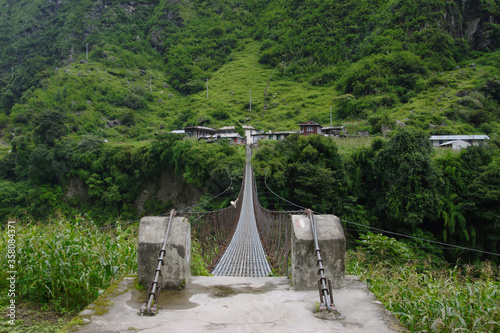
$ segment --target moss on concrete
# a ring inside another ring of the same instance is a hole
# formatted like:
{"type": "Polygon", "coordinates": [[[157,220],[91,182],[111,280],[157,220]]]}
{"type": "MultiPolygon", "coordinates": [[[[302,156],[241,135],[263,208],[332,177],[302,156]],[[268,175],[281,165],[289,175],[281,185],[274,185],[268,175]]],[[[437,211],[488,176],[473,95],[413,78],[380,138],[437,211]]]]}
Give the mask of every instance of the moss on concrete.
{"type": "Polygon", "coordinates": [[[130,275],[126,275],[122,277],[105,290],[95,301],[88,305],[60,331],[60,333],[71,332],[75,332],[81,327],[91,322],[91,316],[101,316],[109,312],[114,303],[113,303],[112,299],[116,298],[131,289],[136,289],[137,281],[137,274],[132,274],[130,275]],[[125,282],[127,280],[133,280],[135,283],[125,282]]]}

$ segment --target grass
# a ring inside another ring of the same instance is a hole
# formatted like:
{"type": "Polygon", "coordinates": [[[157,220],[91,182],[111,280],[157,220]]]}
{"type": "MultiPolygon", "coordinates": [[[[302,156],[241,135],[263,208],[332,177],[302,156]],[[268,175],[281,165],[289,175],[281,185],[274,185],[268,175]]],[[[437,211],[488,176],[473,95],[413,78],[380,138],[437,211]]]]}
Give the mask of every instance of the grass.
{"type": "MultiPolygon", "coordinates": [[[[168,75],[153,57],[143,57],[115,46],[103,46],[109,59],[93,59],[88,63],[80,63],[85,54],[80,54],[76,62],[61,68],[48,78],[44,87],[26,95],[25,104],[18,104],[12,110],[10,121],[13,127],[30,127],[31,122],[15,123],[15,119],[32,116],[41,110],[56,109],[67,114],[73,137],[92,134],[111,143],[119,143],[151,140],[159,132],[182,128],[186,124],[199,124],[216,128],[241,122],[266,131],[298,130],[298,123],[311,120],[326,126],[330,126],[330,107],[333,109],[333,125],[346,125],[349,134],[356,134],[361,130],[374,130],[364,119],[339,119],[336,113],[338,106],[335,97],[342,94],[333,83],[328,86],[315,86],[306,81],[298,81],[288,77],[282,67],[268,68],[258,62],[261,43],[250,39],[240,39],[238,49],[231,54],[231,60],[214,73],[208,73],[208,100],[206,90],[192,95],[183,95],[175,91],[166,80],[168,75]],[[124,120],[128,116],[129,124],[106,129],[106,120],[124,120]],[[253,109],[250,113],[250,90],[253,109]]],[[[402,120],[408,125],[430,130],[431,125],[437,126],[434,131],[452,134],[474,133],[479,131],[470,120],[471,114],[481,117],[487,115],[492,121],[494,104],[478,89],[486,84],[487,80],[493,79],[499,70],[488,62],[474,67],[467,67],[443,73],[433,73],[419,82],[416,95],[406,103],[396,102],[392,105],[380,107],[375,110],[370,107],[363,109],[364,117],[387,115],[391,121],[402,120]],[[468,96],[457,97],[458,92],[468,90],[468,96]]],[[[491,131],[499,131],[499,123],[488,121],[491,131]]],[[[186,16],[192,11],[185,5],[186,16]]]]}
{"type": "Polygon", "coordinates": [[[217,128],[228,125],[233,125],[238,121],[252,125],[258,129],[267,131],[298,130],[297,123],[310,120],[328,125],[330,120],[330,108],[333,96],[338,95],[333,87],[318,87],[305,82],[298,82],[284,76],[277,70],[266,68],[257,62],[261,43],[248,39],[242,39],[238,50],[232,54],[232,60],[210,75],[208,97],[206,90],[187,96],[174,91],[167,82],[167,75],[156,64],[153,59],[136,59],[137,55],[113,46],[103,48],[114,61],[103,59],[80,64],[81,54],[75,63],[58,69],[46,82],[44,87],[36,90],[26,98],[26,103],[17,105],[12,111],[11,122],[17,117],[46,109],[60,110],[68,115],[67,123],[72,124],[72,136],[91,134],[114,143],[151,140],[157,132],[180,129],[187,124],[201,124],[217,128]],[[133,114],[133,125],[106,128],[106,120],[123,119],[127,113],[133,114]],[[145,105],[136,109],[130,109],[134,104],[123,100],[131,96],[137,96],[137,101],[145,105]],[[265,90],[268,98],[267,108],[264,113],[265,100],[264,95],[265,90]],[[250,113],[250,89],[252,96],[252,112],[250,113]],[[151,76],[151,92],[149,82],[151,76]]]}
{"type": "MultiPolygon", "coordinates": [[[[214,73],[209,81],[209,97],[207,101],[206,90],[191,97],[190,101],[198,107],[198,113],[208,115],[217,109],[227,111],[231,118],[237,120],[245,120],[249,118],[248,123],[260,130],[270,130],[277,131],[298,129],[297,123],[309,120],[317,121],[326,125],[329,120],[329,108],[331,104],[331,98],[338,93],[332,88],[316,87],[306,82],[297,82],[282,76],[278,70],[268,69],[258,63],[258,58],[260,43],[247,39],[241,41],[242,45],[238,51],[234,53],[232,61],[225,65],[218,71],[214,73]],[[266,112],[263,112],[265,103],[264,94],[265,90],[268,100],[266,112]],[[252,97],[252,111],[250,114],[250,89],[252,97]]],[[[224,120],[214,123],[214,127],[225,126],[224,120]]]]}
{"type": "Polygon", "coordinates": [[[333,139],[337,146],[340,155],[345,155],[350,154],[354,151],[361,148],[366,148],[370,146],[372,142],[375,138],[373,137],[360,137],[352,138],[346,137],[348,138],[335,138],[333,139]]]}
{"type": "Polygon", "coordinates": [[[16,309],[16,316],[20,319],[16,320],[14,327],[6,320],[10,319],[2,313],[0,320],[0,332],[19,333],[53,333],[60,332],[72,318],[72,314],[62,314],[51,308],[44,307],[37,303],[29,302],[18,305],[16,309]]]}

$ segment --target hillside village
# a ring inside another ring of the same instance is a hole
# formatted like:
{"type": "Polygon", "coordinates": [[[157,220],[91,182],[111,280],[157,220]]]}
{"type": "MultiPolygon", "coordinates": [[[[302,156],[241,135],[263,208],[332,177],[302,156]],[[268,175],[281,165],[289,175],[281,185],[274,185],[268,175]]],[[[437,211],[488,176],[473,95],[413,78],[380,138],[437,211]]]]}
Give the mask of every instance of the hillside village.
{"type": "MultiPolygon", "coordinates": [[[[320,124],[310,121],[298,124],[299,131],[285,131],[271,132],[259,131],[252,126],[246,125],[241,126],[244,136],[238,132],[235,126],[225,126],[218,129],[202,126],[187,126],[180,130],[171,131],[171,133],[185,135],[186,138],[193,138],[211,143],[220,140],[229,140],[230,143],[239,145],[243,144],[252,145],[258,144],[259,140],[282,140],[292,134],[300,134],[305,136],[317,134],[326,137],[339,138],[354,137],[365,137],[369,136],[369,132],[365,131],[360,131],[356,136],[348,133],[345,126],[323,127],[320,124]]],[[[431,135],[429,139],[433,147],[438,148],[456,150],[462,150],[472,145],[476,146],[480,146],[490,139],[487,135],[431,135]]]]}

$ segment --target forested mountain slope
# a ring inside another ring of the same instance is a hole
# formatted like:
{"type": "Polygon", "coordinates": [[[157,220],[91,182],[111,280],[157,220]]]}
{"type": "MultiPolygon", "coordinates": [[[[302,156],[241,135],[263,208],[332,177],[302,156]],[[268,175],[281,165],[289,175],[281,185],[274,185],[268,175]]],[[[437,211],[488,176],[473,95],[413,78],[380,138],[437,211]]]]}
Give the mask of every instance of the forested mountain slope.
{"type": "MultiPolygon", "coordinates": [[[[178,163],[174,165],[158,150],[161,144],[152,140],[165,132],[191,124],[217,127],[239,123],[253,125],[260,130],[297,130],[297,123],[310,120],[329,125],[331,107],[334,123],[346,125],[351,134],[365,129],[379,136],[383,128],[396,128],[396,120],[431,134],[488,134],[494,139],[500,129],[500,4],[498,0],[467,1],[433,0],[404,1],[363,0],[357,1],[233,0],[211,1],[151,0],[130,1],[114,0],[0,0],[0,173],[2,177],[4,214],[31,207],[31,211],[46,212],[45,206],[54,208],[72,179],[78,178],[90,192],[89,201],[95,200],[114,212],[128,211],[127,216],[134,216],[134,201],[142,189],[138,184],[160,176],[159,170],[167,166],[180,171],[190,158],[173,139],[166,144],[178,163]],[[154,172],[142,169],[153,156],[164,159],[154,165],[154,172]]],[[[198,186],[216,180],[222,188],[225,169],[219,164],[207,159],[207,165],[218,172],[193,172],[186,177],[198,186]]],[[[235,163],[230,171],[236,175],[239,161],[234,150],[223,147],[220,152],[235,163]]],[[[194,153],[200,148],[184,147],[194,153]]]]}
{"type": "MultiPolygon", "coordinates": [[[[105,117],[130,118],[130,113],[163,115],[163,121],[168,128],[177,128],[188,123],[200,123],[213,126],[238,120],[258,125],[263,117],[275,115],[282,127],[295,127],[297,122],[309,119],[324,123],[329,120],[328,107],[334,107],[336,122],[355,121],[372,118],[371,125],[383,122],[388,124],[407,118],[416,125],[428,129],[429,123],[448,125],[436,131],[444,133],[474,132],[481,124],[494,122],[479,131],[497,131],[499,88],[500,5],[498,1],[447,1],[441,0],[397,1],[368,0],[358,1],[174,1],[121,1],[117,0],[91,1],[22,1],[0,0],[0,71],[1,127],[21,129],[37,114],[48,109],[59,111],[69,116],[83,111],[105,117]],[[224,91],[227,95],[206,101],[196,97],[205,97],[206,81],[221,76],[220,70],[235,61],[238,54],[248,54],[259,58],[253,69],[224,71],[225,80],[239,81],[240,76],[254,80],[245,86],[213,86],[214,92],[224,91]],[[287,96],[275,96],[283,85],[297,87],[287,96]],[[60,72],[80,75],[75,84],[65,79],[60,72]],[[249,91],[253,88],[253,113],[249,114],[249,91]],[[82,93],[77,85],[92,86],[93,92],[82,93]],[[89,64],[80,64],[85,59],[86,44],[90,47],[89,64]],[[149,77],[153,77],[154,88],[149,94],[149,77]],[[179,98],[176,104],[168,98],[169,93],[179,98]],[[301,93],[305,86],[312,92],[308,95],[301,93]],[[153,93],[164,91],[164,99],[153,93]],[[453,126],[454,121],[468,126],[453,126]],[[242,92],[233,96],[235,88],[242,92]],[[51,93],[45,94],[39,88],[51,93]]],[[[107,122],[102,120],[95,124],[104,128],[107,122]]]]}

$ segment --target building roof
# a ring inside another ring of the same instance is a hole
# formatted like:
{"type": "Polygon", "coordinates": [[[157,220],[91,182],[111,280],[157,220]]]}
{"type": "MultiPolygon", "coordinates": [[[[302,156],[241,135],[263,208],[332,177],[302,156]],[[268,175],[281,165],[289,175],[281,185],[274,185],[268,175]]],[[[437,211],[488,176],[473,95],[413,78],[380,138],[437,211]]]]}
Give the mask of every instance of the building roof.
{"type": "Polygon", "coordinates": [[[437,136],[432,136],[431,135],[430,140],[445,140],[449,141],[460,140],[489,140],[490,138],[486,135],[435,135],[437,136]]]}
{"type": "Polygon", "coordinates": [[[335,126],[333,127],[322,127],[322,130],[326,130],[324,131],[331,130],[344,130],[347,128],[344,126],[335,126]]]}
{"type": "Polygon", "coordinates": [[[467,142],[462,140],[454,140],[452,141],[448,141],[441,144],[438,146],[440,147],[449,145],[453,145],[455,143],[460,143],[464,144],[468,146],[470,146],[470,143],[467,142]]]}
{"type": "MultiPolygon", "coordinates": [[[[244,125],[241,127],[245,130],[256,130],[253,126],[249,125],[244,125]]],[[[234,130],[235,128],[235,126],[225,126],[219,129],[220,130],[234,130]]]]}
{"type": "Polygon", "coordinates": [[[243,139],[244,137],[237,133],[223,133],[221,134],[217,134],[217,137],[226,138],[233,138],[238,137],[236,138],[241,138],[243,139]]]}
{"type": "Polygon", "coordinates": [[[252,134],[252,136],[269,136],[276,135],[293,134],[297,134],[300,132],[294,131],[281,131],[279,132],[274,132],[260,133],[252,134]]]}
{"type": "Polygon", "coordinates": [[[309,126],[307,125],[320,126],[321,128],[321,125],[317,123],[310,121],[306,121],[308,122],[300,123],[299,126],[309,126]]]}
{"type": "Polygon", "coordinates": [[[216,132],[216,130],[212,128],[200,126],[186,126],[185,125],[184,130],[189,129],[197,129],[201,130],[210,131],[216,132]]]}
{"type": "Polygon", "coordinates": [[[169,133],[178,134],[185,134],[185,130],[174,130],[169,133]]]}

